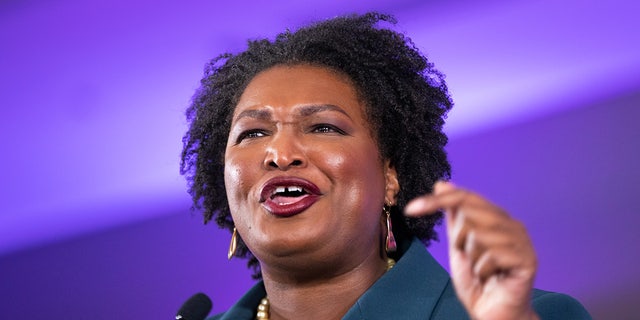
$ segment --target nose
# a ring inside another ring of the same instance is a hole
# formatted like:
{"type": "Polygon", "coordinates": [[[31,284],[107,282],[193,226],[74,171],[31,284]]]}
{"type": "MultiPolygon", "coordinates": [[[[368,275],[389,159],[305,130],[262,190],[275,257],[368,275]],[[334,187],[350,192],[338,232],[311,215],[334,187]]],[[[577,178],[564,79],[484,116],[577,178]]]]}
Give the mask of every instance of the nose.
{"type": "Polygon", "coordinates": [[[268,170],[278,169],[281,170],[287,170],[295,167],[297,168],[305,166],[307,161],[300,141],[296,138],[295,134],[288,132],[279,132],[271,137],[266,148],[266,154],[263,163],[263,167],[268,170]]]}

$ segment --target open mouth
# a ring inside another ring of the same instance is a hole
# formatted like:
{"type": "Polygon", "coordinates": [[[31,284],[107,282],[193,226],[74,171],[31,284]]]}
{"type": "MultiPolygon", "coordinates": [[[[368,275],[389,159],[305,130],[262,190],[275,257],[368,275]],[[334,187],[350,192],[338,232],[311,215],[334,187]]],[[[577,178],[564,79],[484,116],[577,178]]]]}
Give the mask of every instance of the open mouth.
{"type": "Polygon", "coordinates": [[[267,181],[262,188],[260,201],[265,209],[269,212],[277,216],[288,217],[302,212],[315,203],[321,195],[318,187],[309,181],[304,179],[293,177],[278,177],[267,181]]]}
{"type": "Polygon", "coordinates": [[[270,197],[270,201],[271,200],[279,204],[289,204],[298,201],[302,197],[310,194],[303,188],[299,186],[278,186],[274,191],[270,197]]]}

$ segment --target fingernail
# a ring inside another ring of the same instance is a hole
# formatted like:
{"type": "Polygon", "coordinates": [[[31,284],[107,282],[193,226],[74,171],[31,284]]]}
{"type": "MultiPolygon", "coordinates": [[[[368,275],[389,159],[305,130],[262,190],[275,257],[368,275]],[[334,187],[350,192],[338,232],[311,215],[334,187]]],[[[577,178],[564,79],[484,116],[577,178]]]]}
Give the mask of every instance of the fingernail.
{"type": "Polygon", "coordinates": [[[446,190],[454,189],[455,187],[455,185],[451,182],[449,181],[439,180],[434,184],[433,188],[433,192],[437,194],[446,190]]]}
{"type": "Polygon", "coordinates": [[[427,197],[423,197],[421,198],[412,200],[405,208],[405,214],[408,215],[415,215],[425,211],[425,208],[430,206],[431,202],[429,198],[427,197]]]}

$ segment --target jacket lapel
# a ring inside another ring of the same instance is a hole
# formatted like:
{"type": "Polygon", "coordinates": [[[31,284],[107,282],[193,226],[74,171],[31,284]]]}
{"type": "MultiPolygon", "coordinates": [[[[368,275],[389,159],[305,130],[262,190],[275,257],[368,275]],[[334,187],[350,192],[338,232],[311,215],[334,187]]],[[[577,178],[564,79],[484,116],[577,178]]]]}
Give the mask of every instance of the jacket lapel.
{"type": "Polygon", "coordinates": [[[413,239],[409,248],[399,260],[394,267],[390,270],[359,298],[355,304],[342,319],[346,320],[367,319],[394,319],[400,316],[404,319],[429,319],[434,311],[442,294],[449,282],[449,275],[442,267],[426,250],[423,244],[417,239],[413,239]]]}

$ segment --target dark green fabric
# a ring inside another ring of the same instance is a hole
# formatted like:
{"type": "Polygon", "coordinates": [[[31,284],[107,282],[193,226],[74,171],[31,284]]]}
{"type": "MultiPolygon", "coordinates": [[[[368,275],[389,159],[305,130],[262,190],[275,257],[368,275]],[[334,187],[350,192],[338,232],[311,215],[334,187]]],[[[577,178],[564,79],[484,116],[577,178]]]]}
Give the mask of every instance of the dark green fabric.
{"type": "MultiPolygon", "coordinates": [[[[389,271],[361,296],[345,315],[342,320],[379,319],[432,319],[436,320],[455,319],[469,319],[468,315],[456,296],[449,276],[445,269],[429,254],[419,240],[415,239],[393,268],[389,271]]],[[[532,304],[542,319],[592,319],[582,305],[574,299],[566,295],[538,290],[534,290],[532,304]]],[[[255,318],[255,313],[260,301],[266,294],[263,283],[259,282],[251,289],[233,306],[226,312],[208,319],[223,320],[251,320],[255,318]]]]}

